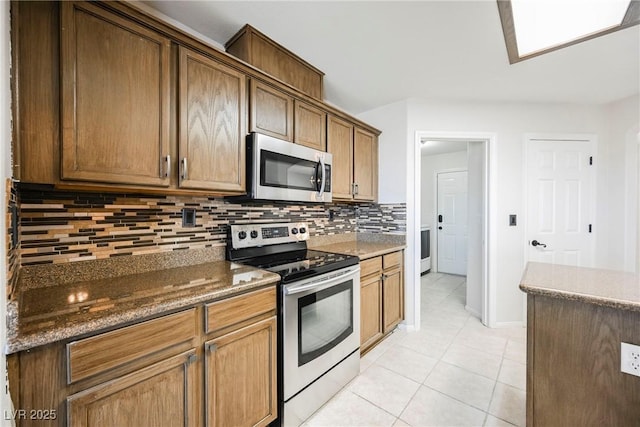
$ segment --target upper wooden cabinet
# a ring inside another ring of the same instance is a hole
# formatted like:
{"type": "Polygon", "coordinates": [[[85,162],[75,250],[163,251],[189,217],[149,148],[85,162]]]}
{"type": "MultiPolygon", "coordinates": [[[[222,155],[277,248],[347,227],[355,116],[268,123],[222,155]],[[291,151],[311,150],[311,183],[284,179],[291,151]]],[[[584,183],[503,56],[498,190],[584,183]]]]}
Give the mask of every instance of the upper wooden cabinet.
{"type": "Polygon", "coordinates": [[[333,169],[332,173],[333,187],[333,198],[339,200],[366,201],[375,201],[377,197],[378,158],[377,149],[377,136],[346,121],[330,115],[327,120],[327,151],[333,155],[333,169]]]}
{"type": "Polygon", "coordinates": [[[333,199],[342,199],[349,200],[353,199],[352,191],[353,183],[353,124],[329,114],[327,121],[327,151],[332,154],[332,185],[333,199]]]}
{"type": "Polygon", "coordinates": [[[168,186],[170,182],[168,174],[170,87],[170,40],[140,25],[104,10],[91,3],[77,2],[61,2],[61,67],[62,179],[160,186],[168,186]]]}
{"type": "Polygon", "coordinates": [[[378,158],[377,136],[372,133],[359,128],[355,126],[354,133],[354,177],[355,189],[354,200],[375,201],[377,196],[378,158]]]}
{"type": "Polygon", "coordinates": [[[228,192],[243,192],[245,188],[245,152],[246,78],[243,74],[208,57],[183,47],[179,48],[179,151],[180,187],[184,188],[223,191],[228,192]]]}
{"type": "MultiPolygon", "coordinates": [[[[228,54],[206,45],[186,33],[135,8],[126,2],[59,2],[13,1],[11,5],[13,133],[13,177],[25,183],[50,184],[58,188],[117,192],[225,195],[245,193],[246,188],[245,139],[248,132],[255,131],[315,149],[334,153],[334,197],[336,201],[375,201],[376,177],[369,171],[377,165],[376,130],[321,101],[321,75],[313,71],[297,83],[278,80],[228,54]],[[317,88],[312,94],[303,89],[317,88]]],[[[297,58],[286,58],[288,66],[282,66],[288,53],[279,46],[275,51],[261,49],[272,45],[256,32],[246,32],[252,36],[238,41],[233,49],[240,49],[249,40],[264,67],[269,62],[282,72],[297,67],[297,58]]],[[[298,70],[294,74],[304,76],[306,72],[298,70]]]]}
{"type": "Polygon", "coordinates": [[[326,139],[327,115],[325,111],[299,100],[295,100],[295,111],[294,142],[320,151],[326,151],[326,139]]]}
{"type": "Polygon", "coordinates": [[[250,131],[257,132],[288,141],[293,141],[293,121],[294,101],[292,97],[268,85],[252,79],[250,93],[250,131]]]}

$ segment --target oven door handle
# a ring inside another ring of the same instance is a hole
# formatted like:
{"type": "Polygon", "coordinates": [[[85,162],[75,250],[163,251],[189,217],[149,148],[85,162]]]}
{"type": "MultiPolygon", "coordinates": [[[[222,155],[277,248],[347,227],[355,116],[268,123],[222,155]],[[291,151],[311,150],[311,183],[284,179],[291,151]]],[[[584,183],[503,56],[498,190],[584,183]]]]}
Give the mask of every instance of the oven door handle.
{"type": "Polygon", "coordinates": [[[296,285],[288,287],[284,286],[284,295],[291,295],[303,292],[310,290],[314,290],[319,291],[336,285],[343,282],[346,277],[354,275],[360,271],[360,267],[358,265],[356,268],[347,270],[336,276],[334,276],[328,279],[323,279],[299,285],[296,285]]]}

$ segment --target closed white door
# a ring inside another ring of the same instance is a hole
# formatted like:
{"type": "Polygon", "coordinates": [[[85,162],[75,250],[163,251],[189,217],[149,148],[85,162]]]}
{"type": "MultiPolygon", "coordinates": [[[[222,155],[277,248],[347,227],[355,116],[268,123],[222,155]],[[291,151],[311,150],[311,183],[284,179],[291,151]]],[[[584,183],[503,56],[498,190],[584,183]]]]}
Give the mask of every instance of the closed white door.
{"type": "Polygon", "coordinates": [[[593,189],[595,185],[592,161],[593,142],[588,140],[578,141],[529,139],[527,157],[528,215],[527,220],[528,260],[547,263],[590,267],[594,263],[594,240],[592,215],[594,200],[593,189]]]}
{"type": "Polygon", "coordinates": [[[438,201],[437,233],[438,245],[437,252],[439,272],[462,275],[467,275],[467,231],[468,227],[467,214],[467,171],[455,172],[437,173],[437,193],[438,201]]]}

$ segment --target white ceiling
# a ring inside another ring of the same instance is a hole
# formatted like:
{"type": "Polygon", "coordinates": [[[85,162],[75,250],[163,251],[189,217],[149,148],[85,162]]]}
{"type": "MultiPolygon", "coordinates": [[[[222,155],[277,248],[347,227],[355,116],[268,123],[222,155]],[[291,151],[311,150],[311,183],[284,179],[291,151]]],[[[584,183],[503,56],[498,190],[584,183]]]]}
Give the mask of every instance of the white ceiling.
{"type": "Polygon", "coordinates": [[[250,24],[324,72],[325,100],[353,114],[357,114],[389,103],[409,98],[452,100],[603,104],[639,93],[640,75],[640,27],[636,26],[509,66],[496,0],[454,1],[201,1],[153,1],[143,3],[224,45],[245,23],[250,24]]]}

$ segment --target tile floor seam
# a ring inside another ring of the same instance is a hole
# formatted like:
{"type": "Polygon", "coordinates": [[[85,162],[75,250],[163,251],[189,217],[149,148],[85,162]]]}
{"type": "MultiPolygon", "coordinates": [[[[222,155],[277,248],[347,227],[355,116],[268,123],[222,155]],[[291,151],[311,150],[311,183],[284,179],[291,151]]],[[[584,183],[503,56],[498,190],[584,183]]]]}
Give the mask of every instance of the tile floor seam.
{"type": "MultiPolygon", "coordinates": [[[[456,401],[460,403],[488,414],[489,408],[485,409],[483,409],[463,401],[456,397],[450,395],[445,392],[436,389],[428,385],[424,384],[423,385],[423,386],[428,388],[456,401]]],[[[492,392],[492,399],[493,397],[493,390],[492,392]]],[[[490,405],[491,401],[490,403],[489,401],[489,407],[490,405]]]]}

